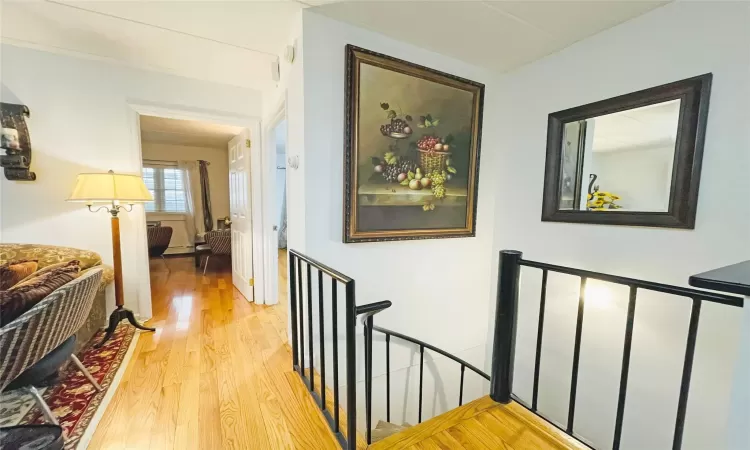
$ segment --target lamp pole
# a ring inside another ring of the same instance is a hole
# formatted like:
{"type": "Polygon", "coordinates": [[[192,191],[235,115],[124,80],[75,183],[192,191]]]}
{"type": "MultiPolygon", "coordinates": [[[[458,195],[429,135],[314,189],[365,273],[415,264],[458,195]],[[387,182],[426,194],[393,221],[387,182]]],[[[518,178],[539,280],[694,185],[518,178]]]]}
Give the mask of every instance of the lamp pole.
{"type": "Polygon", "coordinates": [[[132,211],[132,204],[128,205],[130,208],[120,205],[118,201],[113,201],[111,206],[103,206],[96,209],[92,209],[92,205],[88,205],[89,211],[96,212],[105,208],[111,215],[111,225],[113,248],[114,272],[115,298],[116,308],[111,314],[109,318],[109,323],[104,337],[96,346],[97,348],[102,346],[105,342],[111,338],[120,322],[126,319],[133,327],[146,331],[155,331],[155,328],[147,327],[139,323],[136,319],[132,311],[124,307],[124,300],[123,285],[119,219],[118,215],[121,209],[128,212],[132,211]]]}

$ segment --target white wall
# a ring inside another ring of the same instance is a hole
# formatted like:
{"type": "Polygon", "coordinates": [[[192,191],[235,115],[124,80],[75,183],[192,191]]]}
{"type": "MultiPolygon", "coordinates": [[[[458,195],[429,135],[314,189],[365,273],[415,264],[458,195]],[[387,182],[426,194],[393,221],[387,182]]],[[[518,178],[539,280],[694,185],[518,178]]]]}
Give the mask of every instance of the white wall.
{"type": "MultiPolygon", "coordinates": [[[[28,242],[69,246],[94,250],[100,254],[106,263],[112,263],[111,237],[107,213],[92,214],[81,204],[65,202],[79,172],[114,170],[118,172],[140,173],[141,157],[138,151],[137,117],[129,104],[155,104],[198,112],[219,113],[261,117],[261,95],[255,91],[131,69],[115,65],[3,45],[2,101],[24,103],[31,109],[31,117],[28,121],[33,151],[32,169],[37,173],[37,181],[22,183],[2,180],[2,211],[3,241],[8,242],[28,242]]],[[[124,285],[126,306],[138,311],[141,298],[150,299],[147,280],[139,280],[137,266],[146,264],[145,236],[137,236],[133,228],[144,219],[142,207],[136,206],[133,212],[121,214],[124,285]]]]}
{"type": "MultiPolygon", "coordinates": [[[[280,68],[280,79],[273,89],[264,91],[262,120],[264,133],[264,139],[262,164],[263,172],[262,183],[264,192],[263,212],[271,212],[275,209],[276,175],[276,149],[274,145],[270,145],[274,130],[270,127],[280,119],[279,112],[287,122],[288,129],[286,147],[288,157],[302,159],[304,144],[304,119],[303,67],[302,24],[302,12],[295,15],[288,33],[288,38],[286,44],[295,47],[295,59],[291,64],[284,58],[279,58],[280,68]]],[[[266,294],[267,298],[282,301],[287,299],[278,299],[278,242],[273,231],[276,219],[272,213],[265,213],[263,226],[264,230],[263,254],[265,262],[265,284],[268,288],[266,294]]],[[[287,218],[290,225],[287,231],[288,248],[304,252],[305,248],[304,224],[305,210],[304,196],[287,196],[287,218]]],[[[304,172],[289,167],[286,172],[287,189],[304,189],[304,172]]],[[[283,56],[285,48],[278,48],[278,54],[283,56]]]]}
{"type": "MultiPolygon", "coordinates": [[[[519,249],[530,259],[682,285],[692,274],[747,259],[749,252],[750,203],[726,194],[750,192],[749,115],[745,99],[750,98],[750,31],[748,3],[675,2],[502,76],[498,92],[500,115],[492,123],[503,130],[493,147],[503,155],[491,169],[497,181],[494,250],[519,249]],[[714,72],[695,230],[678,230],[540,222],[545,156],[547,115],[553,112],[705,73],[714,72]]],[[[664,299],[645,296],[638,301],[622,449],[670,449],[691,302],[681,298],[664,299]]],[[[702,311],[683,449],[727,449],[727,415],[742,311],[706,303],[702,311]]],[[[626,312],[625,292],[613,289],[614,301],[605,307],[586,307],[575,430],[605,449],[611,445],[626,312]]],[[[578,280],[551,278],[542,361],[540,408],[558,420],[566,421],[578,280]]],[[[530,269],[523,270],[514,391],[530,400],[539,295],[539,274],[530,269]]],[[[493,303],[488,317],[495,317],[493,303]]],[[[495,294],[494,281],[487,284],[495,294]]]]}
{"type": "MultiPolygon", "coordinates": [[[[287,168],[287,189],[291,192],[303,192],[305,183],[305,174],[302,170],[305,144],[304,128],[305,124],[305,99],[303,73],[305,51],[303,47],[302,24],[302,12],[296,15],[290,30],[287,44],[296,48],[294,63],[288,63],[284,58],[280,59],[280,79],[275,88],[264,93],[263,122],[270,124],[282,104],[285,108],[285,117],[287,129],[286,153],[288,157],[300,159],[300,169],[287,168]]],[[[304,252],[305,248],[305,216],[306,208],[304,194],[287,197],[287,209],[289,226],[288,233],[289,248],[304,252]]],[[[274,156],[267,157],[264,174],[268,177],[263,186],[270,192],[276,192],[276,149],[273,148],[274,156]]],[[[276,195],[266,197],[267,204],[263,207],[269,211],[273,211],[276,195]]],[[[266,226],[270,230],[276,219],[275,215],[268,214],[266,226]]],[[[278,248],[274,247],[266,253],[276,253],[278,248]]],[[[279,48],[279,54],[283,55],[285,49],[279,48]]]]}
{"type": "MultiPolygon", "coordinates": [[[[668,211],[672,174],[672,167],[674,155],[674,147],[662,147],[658,148],[625,149],[616,151],[608,151],[594,152],[586,156],[591,158],[590,173],[595,173],[598,177],[594,185],[600,185],[600,191],[614,193],[622,198],[615,203],[621,206],[623,210],[640,211],[668,211]]],[[[588,185],[588,177],[584,177],[583,193],[588,185]]]]}
{"type": "MultiPolygon", "coordinates": [[[[305,199],[306,209],[305,219],[306,253],[324,263],[340,270],[356,280],[357,305],[388,299],[393,302],[392,308],[378,315],[375,323],[426,341],[461,357],[476,358],[472,361],[481,365],[487,329],[486,313],[489,296],[493,209],[493,181],[496,177],[497,107],[501,102],[492,76],[485,70],[358,28],[305,11],[303,15],[304,69],[304,148],[300,171],[304,171],[304,187],[291,183],[297,172],[289,172],[291,195],[305,199]],[[472,238],[348,244],[342,244],[343,212],[344,115],[345,44],[352,44],[483,83],[487,86],[479,184],[476,237],[472,238]]],[[[392,354],[391,370],[396,371],[417,363],[405,352],[392,354]]],[[[457,406],[458,383],[447,383],[445,395],[456,403],[445,402],[443,411],[457,406]]],[[[376,344],[375,376],[384,374],[383,345],[376,344]]],[[[294,154],[291,139],[299,132],[290,119],[290,153],[294,154]]],[[[436,369],[425,376],[449,377],[436,369]]],[[[397,409],[404,401],[394,396],[392,407],[397,409]]],[[[386,417],[381,410],[375,410],[374,419],[386,417]]],[[[296,226],[290,207],[290,230],[296,226]]],[[[459,366],[454,363],[451,375],[459,373],[459,366]]],[[[357,346],[361,359],[363,346],[357,346]]],[[[416,390],[409,392],[416,399],[416,390]]],[[[416,415],[408,418],[413,424],[416,415]]],[[[290,236],[291,248],[296,248],[290,236]]],[[[365,404],[360,396],[360,408],[365,404]]]]}
{"type": "Polygon", "coordinates": [[[740,347],[740,354],[734,376],[734,381],[732,389],[732,404],[729,422],[729,443],[731,449],[741,449],[750,448],[750,383],[747,382],[750,380],[750,309],[746,306],[750,304],[750,296],[745,296],[745,306],[743,314],[742,339],[740,347]]]}
{"type": "MultiPolygon", "coordinates": [[[[141,142],[143,159],[174,161],[185,160],[205,160],[210,163],[208,168],[212,215],[215,224],[217,218],[229,216],[228,148],[218,148],[198,147],[148,142],[141,142]]],[[[192,241],[187,231],[184,216],[179,214],[146,213],[147,220],[160,220],[164,226],[173,226],[173,234],[168,253],[192,252],[192,241]]],[[[200,198],[195,205],[200,208],[200,198]]]]}

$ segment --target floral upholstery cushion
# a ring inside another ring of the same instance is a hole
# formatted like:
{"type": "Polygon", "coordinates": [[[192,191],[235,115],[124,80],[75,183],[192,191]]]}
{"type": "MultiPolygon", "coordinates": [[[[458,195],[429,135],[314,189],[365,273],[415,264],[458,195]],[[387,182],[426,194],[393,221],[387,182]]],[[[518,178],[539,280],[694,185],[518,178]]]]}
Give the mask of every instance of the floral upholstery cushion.
{"type": "Polygon", "coordinates": [[[7,290],[37,270],[38,266],[38,262],[35,260],[19,260],[10,262],[0,265],[0,290],[7,290]]]}
{"type": "Polygon", "coordinates": [[[38,260],[38,268],[42,269],[51,265],[74,260],[80,261],[81,274],[92,268],[97,267],[103,269],[102,279],[100,287],[100,292],[104,291],[108,285],[112,283],[114,279],[114,273],[112,268],[102,264],[100,256],[95,252],[73,248],[33,244],[0,244],[0,264],[17,259],[34,259],[38,260]]]}
{"type": "Polygon", "coordinates": [[[74,248],[47,245],[31,244],[0,244],[0,264],[10,261],[24,259],[33,259],[38,261],[38,266],[40,269],[52,264],[69,261],[74,259],[80,261],[81,271],[101,264],[101,257],[96,252],[74,248]]]}
{"type": "Polygon", "coordinates": [[[54,291],[78,277],[80,270],[77,265],[69,265],[45,272],[47,273],[18,284],[7,291],[0,291],[0,309],[2,313],[0,316],[0,325],[3,326],[11,322],[34,306],[54,291]]]}

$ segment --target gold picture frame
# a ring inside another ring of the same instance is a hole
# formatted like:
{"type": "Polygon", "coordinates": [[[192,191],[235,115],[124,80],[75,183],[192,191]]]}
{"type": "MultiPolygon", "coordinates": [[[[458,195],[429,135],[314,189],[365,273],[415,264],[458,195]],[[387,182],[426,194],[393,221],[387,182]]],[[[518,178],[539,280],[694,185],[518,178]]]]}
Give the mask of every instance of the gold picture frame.
{"type": "Polygon", "coordinates": [[[344,204],[344,243],[421,239],[475,237],[484,85],[476,82],[351,45],[346,45],[344,204]]]}

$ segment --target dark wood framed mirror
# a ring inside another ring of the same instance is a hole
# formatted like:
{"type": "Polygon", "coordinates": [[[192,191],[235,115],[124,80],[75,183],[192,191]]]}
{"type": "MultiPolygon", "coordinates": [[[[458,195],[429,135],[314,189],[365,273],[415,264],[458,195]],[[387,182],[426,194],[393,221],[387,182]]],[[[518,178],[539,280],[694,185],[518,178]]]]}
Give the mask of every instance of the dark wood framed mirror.
{"type": "Polygon", "coordinates": [[[547,145],[542,213],[542,221],[681,228],[694,229],[703,147],[708,111],[712,73],[702,75],[550,114],[548,120],[547,145]]]}

